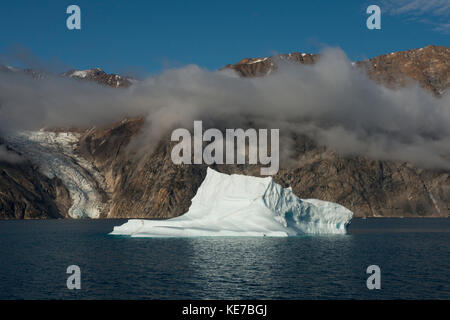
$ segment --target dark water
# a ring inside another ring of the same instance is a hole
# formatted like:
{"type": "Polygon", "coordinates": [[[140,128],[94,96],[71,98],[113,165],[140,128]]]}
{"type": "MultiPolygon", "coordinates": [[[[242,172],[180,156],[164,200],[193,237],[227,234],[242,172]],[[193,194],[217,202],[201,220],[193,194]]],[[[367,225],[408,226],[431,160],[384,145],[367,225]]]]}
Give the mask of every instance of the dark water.
{"type": "Polygon", "coordinates": [[[348,235],[334,236],[306,236],[291,238],[211,238],[173,239],[137,239],[108,236],[114,225],[122,224],[126,220],[96,220],[0,221],[0,299],[432,299],[450,299],[450,219],[369,219],[353,221],[348,235]],[[373,264],[381,266],[381,290],[368,290],[366,286],[366,267],[373,264]],[[74,264],[81,268],[81,290],[68,290],[66,286],[66,267],[74,264]]]}

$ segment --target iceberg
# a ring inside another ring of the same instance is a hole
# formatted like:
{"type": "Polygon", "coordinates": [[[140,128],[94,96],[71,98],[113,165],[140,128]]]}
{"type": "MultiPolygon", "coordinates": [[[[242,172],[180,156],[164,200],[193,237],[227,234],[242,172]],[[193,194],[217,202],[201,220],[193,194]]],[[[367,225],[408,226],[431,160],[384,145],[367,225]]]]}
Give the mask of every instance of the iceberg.
{"type": "Polygon", "coordinates": [[[110,235],[122,235],[134,237],[188,237],[211,236],[225,236],[284,237],[305,234],[345,234],[347,227],[353,216],[352,212],[339,204],[315,199],[300,199],[293,192],[291,188],[284,188],[273,181],[272,177],[263,178],[236,174],[231,175],[220,173],[208,167],[206,176],[193,199],[190,207],[187,213],[175,218],[164,220],[131,219],[123,225],[114,227],[110,235]]]}

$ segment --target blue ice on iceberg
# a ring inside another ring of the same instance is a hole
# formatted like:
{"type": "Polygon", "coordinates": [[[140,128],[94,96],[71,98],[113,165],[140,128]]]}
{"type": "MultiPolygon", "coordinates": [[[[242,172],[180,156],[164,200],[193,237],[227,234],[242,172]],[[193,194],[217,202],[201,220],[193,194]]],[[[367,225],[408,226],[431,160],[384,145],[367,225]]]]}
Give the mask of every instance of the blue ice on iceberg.
{"type": "Polygon", "coordinates": [[[199,188],[187,213],[175,218],[164,220],[131,219],[123,225],[115,227],[110,234],[115,235],[126,235],[134,237],[187,237],[210,236],[231,236],[280,237],[293,236],[301,234],[345,234],[347,227],[353,216],[352,212],[339,204],[315,199],[300,199],[293,192],[291,188],[284,188],[273,181],[272,177],[263,178],[236,174],[231,175],[220,173],[208,167],[206,177],[199,188]]]}

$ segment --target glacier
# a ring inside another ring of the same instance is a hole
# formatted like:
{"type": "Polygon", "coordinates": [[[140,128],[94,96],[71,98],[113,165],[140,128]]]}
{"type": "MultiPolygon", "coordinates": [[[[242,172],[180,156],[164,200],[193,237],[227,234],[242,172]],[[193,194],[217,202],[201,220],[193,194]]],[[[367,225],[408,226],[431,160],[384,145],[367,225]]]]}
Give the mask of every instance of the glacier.
{"type": "Polygon", "coordinates": [[[80,134],[69,132],[54,132],[42,130],[40,131],[27,131],[11,132],[5,137],[8,144],[11,148],[24,154],[31,162],[35,164],[44,175],[51,179],[57,177],[62,181],[70,193],[72,204],[68,213],[71,218],[99,218],[101,211],[105,208],[99,189],[106,190],[106,184],[103,177],[100,173],[89,161],[75,153],[75,145],[78,143],[80,134]]]}
{"type": "Polygon", "coordinates": [[[193,199],[187,213],[175,218],[164,220],[131,219],[123,225],[116,226],[110,234],[137,237],[188,237],[211,236],[228,236],[281,237],[294,236],[302,234],[344,234],[353,216],[352,212],[339,204],[315,199],[301,199],[295,195],[291,188],[284,188],[273,181],[272,177],[263,178],[236,174],[229,175],[207,168],[207,174],[193,199]]]}

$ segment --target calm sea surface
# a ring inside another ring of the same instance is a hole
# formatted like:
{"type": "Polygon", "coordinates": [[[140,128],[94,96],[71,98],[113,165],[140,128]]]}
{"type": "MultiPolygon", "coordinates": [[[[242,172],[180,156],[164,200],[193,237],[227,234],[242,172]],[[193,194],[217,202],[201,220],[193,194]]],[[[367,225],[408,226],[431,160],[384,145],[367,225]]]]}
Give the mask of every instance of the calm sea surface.
{"type": "Polygon", "coordinates": [[[0,299],[435,299],[450,299],[450,219],[369,219],[352,221],[348,235],[330,236],[302,236],[290,238],[200,238],[138,239],[106,235],[114,226],[122,224],[127,220],[58,220],[36,221],[0,221],[0,299]],[[366,268],[370,265],[378,265],[381,269],[381,290],[368,290],[366,286],[366,268]],[[66,286],[67,277],[66,270],[69,265],[78,265],[81,269],[81,290],[69,290],[66,286]]]}

